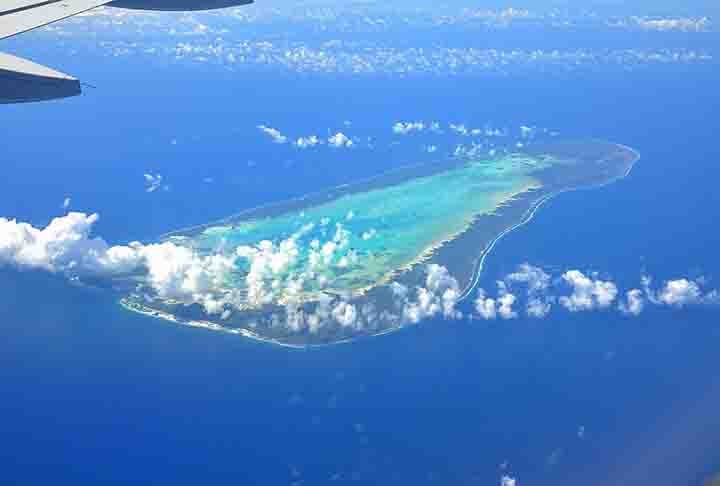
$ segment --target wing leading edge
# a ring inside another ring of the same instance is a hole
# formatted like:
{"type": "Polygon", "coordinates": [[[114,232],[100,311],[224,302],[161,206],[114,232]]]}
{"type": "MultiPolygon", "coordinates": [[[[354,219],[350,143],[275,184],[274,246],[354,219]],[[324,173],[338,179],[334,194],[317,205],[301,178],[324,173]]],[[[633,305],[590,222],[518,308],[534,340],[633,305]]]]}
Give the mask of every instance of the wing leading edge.
{"type": "Polygon", "coordinates": [[[0,7],[0,39],[10,37],[78,14],[108,3],[112,0],[12,0],[4,3],[0,7]]]}

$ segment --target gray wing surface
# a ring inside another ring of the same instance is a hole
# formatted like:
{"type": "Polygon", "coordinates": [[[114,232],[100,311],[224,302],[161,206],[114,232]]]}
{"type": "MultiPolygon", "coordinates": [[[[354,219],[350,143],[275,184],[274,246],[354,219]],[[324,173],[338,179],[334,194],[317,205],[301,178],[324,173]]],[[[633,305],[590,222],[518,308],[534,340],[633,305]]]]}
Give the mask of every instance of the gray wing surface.
{"type": "Polygon", "coordinates": [[[108,3],[113,0],[0,0],[0,39],[10,37],[78,14],[108,3]]]}

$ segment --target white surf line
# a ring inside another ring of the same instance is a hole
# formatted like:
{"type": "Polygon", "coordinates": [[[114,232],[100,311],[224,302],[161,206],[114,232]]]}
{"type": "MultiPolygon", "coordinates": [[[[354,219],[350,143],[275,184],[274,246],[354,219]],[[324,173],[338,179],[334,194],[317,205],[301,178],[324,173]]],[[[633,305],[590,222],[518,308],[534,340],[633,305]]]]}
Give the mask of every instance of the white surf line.
{"type": "Polygon", "coordinates": [[[561,192],[550,194],[545,196],[536,202],[534,206],[528,209],[524,214],[521,221],[501,232],[497,237],[493,239],[483,252],[477,264],[473,279],[466,289],[457,300],[462,301],[469,297],[470,295],[478,285],[484,264],[487,257],[491,252],[497,243],[505,236],[512,231],[531,221],[537,210],[548,200],[561,192]]]}

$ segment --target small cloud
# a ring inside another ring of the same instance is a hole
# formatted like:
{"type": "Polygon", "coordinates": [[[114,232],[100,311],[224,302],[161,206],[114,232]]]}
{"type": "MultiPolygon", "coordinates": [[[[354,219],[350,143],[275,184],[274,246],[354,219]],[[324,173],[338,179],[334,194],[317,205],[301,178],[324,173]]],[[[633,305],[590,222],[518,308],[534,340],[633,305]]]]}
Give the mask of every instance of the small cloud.
{"type": "Polygon", "coordinates": [[[554,298],[545,294],[550,285],[551,277],[540,268],[526,263],[520,265],[516,271],[506,276],[504,280],[507,285],[523,284],[527,286],[528,301],[526,308],[528,316],[538,318],[544,318],[551,310],[552,302],[554,302],[554,298]]]}
{"type": "Polygon", "coordinates": [[[302,137],[299,138],[292,144],[298,148],[303,149],[314,147],[321,143],[320,139],[316,136],[312,135],[314,136],[302,137]]]}
{"type": "Polygon", "coordinates": [[[501,478],[501,486],[517,486],[517,480],[514,478],[506,475],[501,478]]]}
{"type": "Polygon", "coordinates": [[[371,229],[362,233],[361,238],[365,241],[369,240],[376,236],[377,235],[377,231],[373,228],[371,228],[371,229]]]}
{"type": "Polygon", "coordinates": [[[397,303],[402,309],[402,321],[414,324],[432,316],[441,315],[448,319],[462,318],[462,313],[455,309],[460,295],[458,281],[450,275],[446,267],[435,264],[430,264],[425,267],[426,271],[425,287],[416,287],[415,298],[411,298],[410,290],[405,286],[396,282],[392,283],[391,288],[397,303]]]}
{"type": "Polygon", "coordinates": [[[682,279],[667,281],[657,295],[657,300],[667,305],[681,307],[690,304],[699,303],[702,299],[702,293],[699,286],[696,282],[683,278],[682,279]]]}
{"type": "Polygon", "coordinates": [[[506,290],[504,285],[500,285],[500,296],[496,299],[488,297],[484,289],[479,289],[477,297],[475,301],[475,309],[477,313],[482,319],[489,320],[493,320],[499,317],[506,320],[515,318],[519,315],[513,310],[513,306],[517,300],[516,296],[510,293],[506,290]]]}
{"type": "Polygon", "coordinates": [[[71,199],[70,197],[66,197],[63,202],[62,204],[62,208],[65,210],[66,210],[70,207],[71,203],[71,199]]]}
{"type": "Polygon", "coordinates": [[[506,319],[513,319],[517,317],[517,313],[512,308],[517,298],[512,294],[506,293],[498,298],[498,314],[501,318],[506,319]]]}
{"type": "Polygon", "coordinates": [[[470,131],[465,125],[461,124],[452,124],[452,122],[449,126],[450,130],[458,135],[465,136],[466,136],[470,135],[470,131]]]}
{"type": "Polygon", "coordinates": [[[551,276],[540,268],[529,264],[530,263],[524,263],[519,265],[516,271],[506,276],[505,281],[511,283],[523,283],[527,285],[529,292],[536,293],[544,291],[549,287],[551,280],[551,276]]]}
{"type": "MultiPolygon", "coordinates": [[[[146,192],[151,193],[162,187],[163,176],[159,174],[155,174],[145,173],[144,176],[146,188],[145,187],[146,192]]],[[[168,186],[165,186],[165,187],[167,191],[168,186]]]]}
{"type": "Polygon", "coordinates": [[[412,132],[420,132],[425,130],[426,126],[424,122],[416,121],[418,122],[398,122],[394,124],[392,129],[395,134],[402,135],[406,135],[412,132]]]}
{"type": "Polygon", "coordinates": [[[258,125],[258,129],[271,138],[273,142],[279,144],[283,144],[287,142],[287,137],[283,135],[280,131],[274,128],[263,125],[258,125]]]}
{"type": "Polygon", "coordinates": [[[560,304],[570,311],[573,312],[593,310],[597,308],[605,308],[611,305],[618,293],[617,287],[614,283],[607,281],[595,280],[585,275],[581,272],[577,270],[571,270],[566,272],[562,275],[562,279],[573,288],[572,295],[560,297],[560,304]]]}
{"type": "Polygon", "coordinates": [[[535,127],[530,127],[522,125],[520,129],[521,138],[526,139],[534,138],[532,137],[535,135],[536,129],[535,127]]]}
{"type": "Polygon", "coordinates": [[[491,320],[497,317],[496,303],[494,299],[487,297],[484,289],[479,289],[477,297],[475,301],[475,309],[478,315],[482,318],[486,320],[491,320]]]}
{"type": "Polygon", "coordinates": [[[341,148],[343,147],[348,148],[353,146],[353,142],[351,139],[341,132],[339,132],[334,135],[328,138],[328,144],[333,147],[337,148],[341,148]]]}
{"type": "Polygon", "coordinates": [[[546,300],[545,301],[537,298],[532,298],[528,300],[526,308],[527,315],[531,317],[538,318],[544,318],[550,313],[552,306],[550,302],[546,300]]]}
{"type": "Polygon", "coordinates": [[[630,20],[640,29],[654,31],[671,31],[694,32],[701,32],[709,30],[711,23],[707,17],[697,18],[665,18],[653,19],[634,17],[630,20]]]}
{"type": "Polygon", "coordinates": [[[626,297],[625,301],[620,303],[618,308],[622,313],[634,316],[641,314],[645,306],[645,302],[643,292],[638,289],[633,289],[626,292],[626,297]]]}

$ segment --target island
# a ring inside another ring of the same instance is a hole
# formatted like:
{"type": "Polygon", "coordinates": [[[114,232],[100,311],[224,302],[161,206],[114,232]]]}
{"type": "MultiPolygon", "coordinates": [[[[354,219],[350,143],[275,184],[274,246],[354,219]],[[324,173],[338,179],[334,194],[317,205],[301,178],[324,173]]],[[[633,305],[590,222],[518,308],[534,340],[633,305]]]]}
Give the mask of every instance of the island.
{"type": "Polygon", "coordinates": [[[332,344],[391,332],[418,321],[404,309],[412,299],[430,299],[423,289],[429,285],[443,286],[444,298],[454,303],[472,296],[485,260],[501,237],[529,221],[545,201],[562,192],[605,185],[628,175],[640,154],[625,145],[596,140],[533,144],[500,154],[470,155],[403,167],[370,179],[295,199],[248,210],[216,222],[168,233],[159,240],[190,248],[197,256],[222,255],[232,258],[232,267],[222,275],[220,303],[211,310],[198,304],[159,299],[142,286],[131,286],[121,302],[127,309],[177,323],[223,331],[273,343],[299,347],[332,344]],[[429,269],[440,276],[428,276],[429,269]]]}

